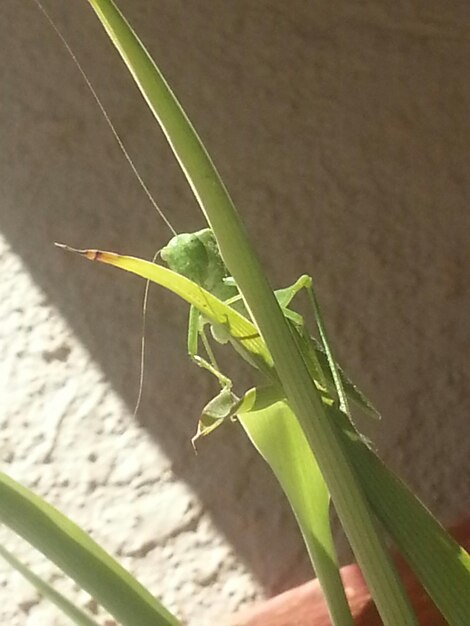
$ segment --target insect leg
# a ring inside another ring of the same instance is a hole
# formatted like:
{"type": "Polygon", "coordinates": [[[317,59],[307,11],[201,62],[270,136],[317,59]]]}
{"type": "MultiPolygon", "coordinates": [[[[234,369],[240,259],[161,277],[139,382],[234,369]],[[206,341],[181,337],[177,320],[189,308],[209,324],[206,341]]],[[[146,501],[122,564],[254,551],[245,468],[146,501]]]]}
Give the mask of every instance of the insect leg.
{"type": "Polygon", "coordinates": [[[190,309],[188,327],[188,340],[187,342],[188,354],[193,361],[200,367],[212,373],[219,381],[222,388],[230,388],[233,382],[227,377],[221,373],[204,329],[200,314],[192,305],[190,309]],[[200,356],[198,352],[199,337],[201,337],[202,342],[207,353],[209,361],[200,356]]]}
{"type": "Polygon", "coordinates": [[[286,307],[301,289],[305,289],[311,306],[320,337],[327,359],[340,404],[340,407],[345,413],[350,414],[349,404],[344,388],[338,368],[331,349],[325,325],[322,318],[318,302],[313,287],[312,278],[307,275],[303,275],[291,286],[281,291],[282,304],[286,307]]]}

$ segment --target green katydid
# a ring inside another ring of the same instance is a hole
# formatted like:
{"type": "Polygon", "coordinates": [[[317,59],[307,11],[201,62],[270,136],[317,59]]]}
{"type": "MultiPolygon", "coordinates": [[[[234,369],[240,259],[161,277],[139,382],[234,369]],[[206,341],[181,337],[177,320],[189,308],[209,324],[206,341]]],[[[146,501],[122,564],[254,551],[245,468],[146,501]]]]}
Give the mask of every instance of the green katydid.
{"type": "MultiPolygon", "coordinates": [[[[295,336],[315,384],[325,399],[338,397],[340,407],[348,413],[348,400],[352,401],[370,415],[377,417],[378,413],[367,399],[345,375],[333,360],[326,333],[313,288],[311,276],[302,275],[294,284],[274,292],[295,336]],[[289,308],[292,300],[303,289],[307,292],[322,342],[321,344],[309,334],[301,315],[289,308]]],[[[210,229],[204,229],[195,233],[176,235],[160,252],[160,256],[170,269],[188,278],[231,306],[236,306],[241,303],[241,309],[246,315],[246,310],[241,301],[234,279],[230,277],[219,252],[216,240],[210,229]]],[[[191,305],[189,318],[188,335],[188,353],[197,364],[213,373],[220,381],[223,391],[204,408],[202,419],[206,419],[207,427],[210,423],[217,424],[222,422],[222,416],[234,415],[240,406],[235,399],[229,411],[229,397],[236,398],[230,393],[231,382],[219,369],[204,329],[207,320],[191,305]],[[202,339],[209,361],[198,355],[198,336],[202,339]]],[[[212,336],[219,343],[228,343],[231,338],[224,325],[211,324],[212,336]]],[[[244,359],[253,364],[250,354],[235,341],[231,343],[244,359]]],[[[208,429],[200,425],[199,434],[205,434],[208,429]]]]}
{"type": "MultiPolygon", "coordinates": [[[[233,278],[229,276],[219,252],[215,238],[209,228],[194,233],[177,234],[159,253],[162,259],[174,273],[184,277],[199,287],[203,300],[210,294],[225,306],[225,313],[221,313],[217,319],[212,318],[192,304],[190,309],[188,331],[188,353],[192,360],[215,376],[221,385],[221,392],[207,404],[202,413],[195,439],[210,432],[226,419],[235,417],[238,411],[244,410],[256,400],[257,404],[276,401],[283,395],[277,384],[277,377],[270,364],[266,363],[252,347],[257,342],[261,342],[257,330],[250,320],[233,278]],[[251,391],[240,400],[231,391],[232,381],[220,371],[204,327],[208,324],[211,326],[211,333],[214,340],[222,344],[230,343],[241,356],[264,375],[266,387],[251,391]],[[225,320],[234,313],[246,321],[245,335],[233,336],[225,320]],[[199,338],[204,347],[207,358],[199,354],[199,338]],[[241,340],[251,338],[255,340],[249,345],[241,340]]],[[[313,379],[325,402],[331,404],[339,400],[339,406],[346,409],[348,399],[371,416],[378,416],[377,411],[331,359],[331,354],[313,289],[311,278],[303,274],[292,286],[275,291],[276,296],[287,319],[313,379]],[[310,335],[300,314],[289,308],[293,299],[303,288],[308,294],[324,346],[310,335]]],[[[121,267],[128,269],[126,259],[131,258],[98,251],[82,250],[82,254],[93,260],[98,260],[116,265],[122,259],[121,267]]],[[[149,275],[142,274],[140,264],[154,265],[137,259],[132,259],[138,266],[136,272],[149,280],[149,275]]]]}

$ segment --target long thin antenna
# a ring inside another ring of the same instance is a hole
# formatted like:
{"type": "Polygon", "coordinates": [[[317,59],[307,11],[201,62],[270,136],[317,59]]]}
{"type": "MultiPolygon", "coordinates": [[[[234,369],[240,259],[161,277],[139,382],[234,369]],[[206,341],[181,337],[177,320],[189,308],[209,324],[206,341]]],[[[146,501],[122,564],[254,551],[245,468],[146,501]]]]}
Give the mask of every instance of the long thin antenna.
{"type": "MultiPolygon", "coordinates": [[[[133,414],[133,418],[136,419],[141,403],[144,384],[145,361],[146,349],[146,320],[147,308],[151,283],[148,279],[146,282],[143,299],[141,323],[141,343],[140,366],[138,392],[133,414]]],[[[157,258],[160,253],[159,249],[154,255],[151,262],[155,263],[157,258]]]]}
{"type": "Polygon", "coordinates": [[[154,208],[165,223],[173,235],[178,234],[163,211],[156,202],[134,163],[121,138],[109,116],[96,91],[75,54],[58,27],[39,0],[33,0],[61,41],[77,68],[90,91],[111,131],[117,142],[120,149],[127,161],[140,185],[154,208]]]}
{"type": "MultiPolygon", "coordinates": [[[[153,197],[149,189],[140,174],[107,112],[91,82],[85,72],[81,64],[60,30],[45,8],[39,0],[33,0],[52,28],[57,35],[73,61],[89,89],[114,137],[119,147],[141,187],[154,208],[174,236],[178,234],[166,216],[153,197]]],[[[146,317],[150,286],[150,281],[147,280],[145,286],[142,309],[142,324],[141,347],[140,364],[139,383],[137,399],[133,413],[133,417],[136,418],[141,402],[144,383],[145,359],[146,346],[145,341],[146,321],[146,317]]],[[[151,262],[155,262],[160,251],[156,251],[151,262]]]]}

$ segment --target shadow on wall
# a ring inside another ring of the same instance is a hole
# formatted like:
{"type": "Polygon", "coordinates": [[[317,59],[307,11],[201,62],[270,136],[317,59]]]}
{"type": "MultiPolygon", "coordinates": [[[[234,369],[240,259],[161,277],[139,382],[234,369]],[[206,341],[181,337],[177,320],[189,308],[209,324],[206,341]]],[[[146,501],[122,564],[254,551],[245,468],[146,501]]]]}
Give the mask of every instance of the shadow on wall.
{"type": "MultiPolygon", "coordinates": [[[[288,284],[303,270],[314,274],[337,347],[350,372],[365,386],[388,419],[377,438],[388,459],[409,476],[426,501],[443,517],[457,516],[470,495],[467,484],[455,487],[469,456],[460,439],[470,407],[470,396],[464,374],[470,342],[468,320],[469,215],[464,136],[469,129],[468,45],[458,12],[431,2],[422,15],[395,8],[353,7],[347,2],[283,3],[240,1],[209,8],[193,2],[165,6],[155,21],[153,3],[142,1],[121,6],[157,58],[212,153],[277,284],[288,284]],[[446,456],[446,474],[441,475],[438,460],[446,456]]],[[[54,240],[124,251],[148,257],[170,237],[145,200],[76,71],[52,33],[28,3],[2,3],[1,38],[14,65],[3,67],[1,137],[2,202],[0,229],[54,304],[59,308],[125,402],[133,408],[138,382],[141,284],[130,277],[65,256],[50,245],[54,240]]],[[[276,591],[311,575],[293,521],[272,478],[237,428],[227,428],[202,445],[199,457],[193,457],[189,442],[199,410],[216,387],[185,358],[185,306],[155,288],[149,309],[147,377],[140,419],[171,458],[174,470],[197,491],[212,517],[261,581],[276,591]]],[[[173,160],[95,20],[80,2],[64,10],[59,1],[48,4],[96,85],[140,168],[178,230],[192,230],[203,223],[173,160]]]]}

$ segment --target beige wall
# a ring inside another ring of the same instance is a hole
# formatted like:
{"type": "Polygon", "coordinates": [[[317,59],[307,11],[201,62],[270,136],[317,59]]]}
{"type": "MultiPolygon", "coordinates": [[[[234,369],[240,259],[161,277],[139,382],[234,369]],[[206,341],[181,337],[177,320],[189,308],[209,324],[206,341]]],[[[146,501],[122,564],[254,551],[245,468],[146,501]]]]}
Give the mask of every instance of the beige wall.
{"type": "MultiPolygon", "coordinates": [[[[468,77],[470,48],[465,23],[469,13],[466,2],[275,2],[240,0],[229,2],[120,1],[120,5],[158,61],[209,148],[260,251],[274,284],[285,285],[304,272],[313,274],[336,350],[348,372],[368,393],[385,417],[373,433],[381,453],[412,485],[444,522],[468,512],[469,327],[469,204],[468,155],[470,91],[468,77]]],[[[0,39],[3,52],[0,133],[1,184],[0,229],[52,303],[57,306],[129,408],[136,396],[141,285],[132,279],[67,257],[50,247],[53,240],[120,250],[148,257],[170,236],[138,187],[81,78],[50,28],[30,1],[2,0],[0,7],[0,39]]],[[[241,434],[226,431],[205,442],[195,460],[188,445],[198,411],[213,387],[205,374],[194,369],[185,358],[185,311],[178,301],[155,289],[149,318],[147,380],[140,420],[172,459],[172,470],[196,491],[220,529],[266,588],[277,588],[308,573],[289,513],[273,490],[274,483],[241,434]]],[[[178,230],[191,230],[203,223],[178,169],[123,68],[84,2],[65,3],[51,0],[47,4],[101,95],[136,162],[178,230]]]]}

